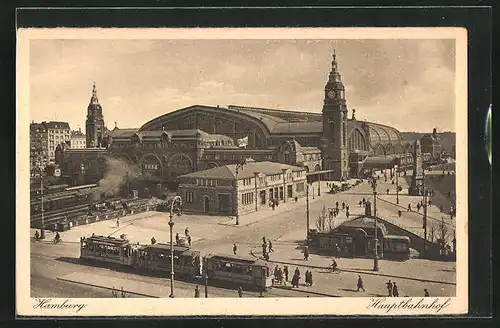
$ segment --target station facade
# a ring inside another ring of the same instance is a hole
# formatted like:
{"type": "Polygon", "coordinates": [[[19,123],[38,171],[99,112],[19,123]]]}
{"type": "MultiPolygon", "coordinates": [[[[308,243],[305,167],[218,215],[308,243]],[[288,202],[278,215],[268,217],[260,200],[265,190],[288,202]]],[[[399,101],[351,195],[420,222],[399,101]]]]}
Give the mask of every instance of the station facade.
{"type": "MultiPolygon", "coordinates": [[[[141,179],[153,189],[163,190],[166,183],[179,183],[179,176],[198,171],[239,163],[245,159],[250,158],[258,162],[263,161],[275,162],[304,168],[311,179],[343,180],[359,176],[366,158],[372,156],[406,156],[414,150],[411,142],[405,142],[397,129],[381,124],[357,120],[353,109],[350,118],[343,84],[335,54],[333,54],[330,71],[324,90],[324,103],[322,111],[317,113],[230,105],[226,107],[195,105],[173,111],[149,121],[138,129],[120,129],[115,126],[102,141],[99,134],[107,129],[101,124],[102,108],[97,99],[95,84],[89,106],[87,139],[90,135],[93,140],[87,140],[87,148],[96,144],[105,148],[105,155],[121,159],[138,167],[141,172],[141,179]]],[[[77,177],[81,172],[97,171],[87,167],[92,163],[98,163],[103,161],[86,159],[82,152],[66,149],[59,149],[63,174],[77,177]]],[[[89,152],[87,156],[103,156],[103,151],[89,152]]],[[[85,183],[94,183],[97,181],[85,181],[85,183]]]]}

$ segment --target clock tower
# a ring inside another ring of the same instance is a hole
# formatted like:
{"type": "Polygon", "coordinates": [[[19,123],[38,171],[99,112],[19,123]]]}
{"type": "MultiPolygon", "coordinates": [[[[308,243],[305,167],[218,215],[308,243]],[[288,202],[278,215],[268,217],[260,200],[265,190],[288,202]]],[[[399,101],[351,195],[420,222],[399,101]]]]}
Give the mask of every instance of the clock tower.
{"type": "Polygon", "coordinates": [[[105,129],[104,125],[104,121],[102,112],[102,108],[98,101],[96,88],[95,83],[93,85],[92,96],[89,104],[87,109],[86,128],[86,142],[87,148],[101,148],[103,145],[103,140],[105,129]]]}
{"type": "Polygon", "coordinates": [[[347,109],[345,97],[345,89],[338,71],[335,51],[334,50],[332,61],[332,67],[324,92],[324,103],[322,113],[323,126],[322,139],[323,165],[323,170],[333,170],[333,180],[349,179],[349,156],[347,144],[347,109]]]}

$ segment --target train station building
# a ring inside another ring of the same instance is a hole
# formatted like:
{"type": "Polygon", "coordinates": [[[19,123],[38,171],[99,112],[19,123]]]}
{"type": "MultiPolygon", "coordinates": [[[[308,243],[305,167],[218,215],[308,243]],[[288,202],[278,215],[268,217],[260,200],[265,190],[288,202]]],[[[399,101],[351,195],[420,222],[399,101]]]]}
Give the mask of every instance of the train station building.
{"type": "MultiPolygon", "coordinates": [[[[107,130],[102,124],[103,109],[97,98],[97,90],[94,84],[89,108],[87,137],[92,136],[92,141],[100,146],[99,151],[89,152],[84,157],[82,152],[71,149],[58,149],[63,175],[75,177],[80,176],[82,172],[103,171],[89,166],[102,164],[102,151],[105,147],[105,155],[119,158],[140,170],[142,180],[149,190],[163,191],[166,184],[178,185],[180,176],[198,171],[236,164],[249,157],[258,162],[265,161],[285,164],[304,168],[310,181],[323,180],[342,180],[362,176],[368,168],[362,168],[369,157],[385,157],[383,161],[369,161],[369,169],[383,169],[400,161],[412,161],[413,143],[405,141],[398,130],[389,126],[364,120],[357,120],[354,109],[348,111],[345,90],[339,70],[336,55],[333,54],[330,71],[324,90],[324,103],[322,111],[314,112],[275,109],[230,105],[226,107],[216,106],[195,105],[172,111],[147,122],[139,128],[121,129],[116,126],[101,139],[99,133],[107,130]]],[[[94,183],[99,180],[94,177],[86,179],[85,183],[94,183]]],[[[87,147],[93,143],[87,140],[87,147]]]]}

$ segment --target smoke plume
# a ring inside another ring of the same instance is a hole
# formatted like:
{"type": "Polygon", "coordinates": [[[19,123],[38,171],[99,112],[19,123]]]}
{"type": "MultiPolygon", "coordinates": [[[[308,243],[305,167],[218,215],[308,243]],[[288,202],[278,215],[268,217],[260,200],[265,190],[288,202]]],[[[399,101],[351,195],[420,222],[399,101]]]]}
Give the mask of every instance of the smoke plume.
{"type": "Polygon", "coordinates": [[[98,187],[93,196],[94,200],[100,199],[103,193],[106,197],[112,197],[118,195],[121,189],[127,182],[127,172],[128,174],[128,180],[131,181],[137,178],[140,174],[140,168],[136,165],[127,163],[126,161],[118,158],[114,158],[109,156],[105,156],[105,170],[104,177],[97,183],[98,187]]]}

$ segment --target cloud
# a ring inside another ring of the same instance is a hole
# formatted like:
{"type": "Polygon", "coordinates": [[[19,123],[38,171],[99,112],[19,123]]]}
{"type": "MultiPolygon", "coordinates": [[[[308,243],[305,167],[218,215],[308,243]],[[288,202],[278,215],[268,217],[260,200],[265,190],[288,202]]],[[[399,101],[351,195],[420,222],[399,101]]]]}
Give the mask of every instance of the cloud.
{"type": "Polygon", "coordinates": [[[175,40],[37,40],[30,44],[30,96],[32,120],[65,119],[73,126],[83,126],[92,88],[92,82],[96,81],[98,92],[106,122],[119,122],[119,127],[138,127],[153,118],[171,111],[196,104],[219,105],[237,104],[251,106],[320,112],[323,104],[323,90],[331,68],[332,48],[336,49],[339,68],[345,86],[348,107],[357,109],[356,117],[391,125],[403,131],[412,130],[429,131],[435,125],[445,130],[454,130],[455,54],[454,40],[175,40]]]}

